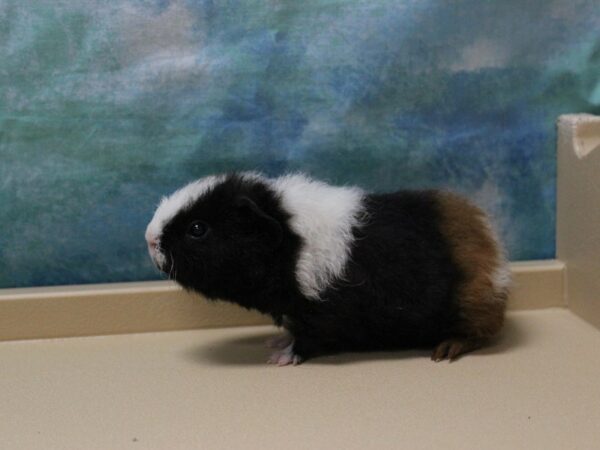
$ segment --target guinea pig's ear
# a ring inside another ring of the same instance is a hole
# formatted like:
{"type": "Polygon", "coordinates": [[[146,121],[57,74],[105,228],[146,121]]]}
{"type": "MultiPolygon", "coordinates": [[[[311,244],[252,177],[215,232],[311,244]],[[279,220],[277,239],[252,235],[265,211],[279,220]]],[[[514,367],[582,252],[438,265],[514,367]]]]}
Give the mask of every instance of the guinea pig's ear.
{"type": "Polygon", "coordinates": [[[260,228],[256,231],[265,232],[265,230],[275,244],[275,246],[279,246],[283,238],[283,231],[280,223],[275,219],[266,213],[251,199],[245,196],[239,196],[235,202],[235,206],[244,214],[254,219],[254,222],[260,224],[260,228]]]}

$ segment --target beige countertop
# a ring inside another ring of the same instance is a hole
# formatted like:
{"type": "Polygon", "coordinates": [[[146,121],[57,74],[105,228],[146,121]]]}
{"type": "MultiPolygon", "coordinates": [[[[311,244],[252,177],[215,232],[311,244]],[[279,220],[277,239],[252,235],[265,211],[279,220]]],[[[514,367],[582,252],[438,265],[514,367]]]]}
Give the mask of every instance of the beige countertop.
{"type": "Polygon", "coordinates": [[[510,313],[504,337],[496,346],[465,357],[453,363],[429,361],[428,354],[419,351],[335,356],[315,359],[299,366],[278,367],[265,364],[268,353],[262,342],[274,333],[273,327],[250,327],[0,343],[0,449],[257,449],[261,448],[360,449],[591,449],[600,446],[600,332],[564,309],[510,313]]]}

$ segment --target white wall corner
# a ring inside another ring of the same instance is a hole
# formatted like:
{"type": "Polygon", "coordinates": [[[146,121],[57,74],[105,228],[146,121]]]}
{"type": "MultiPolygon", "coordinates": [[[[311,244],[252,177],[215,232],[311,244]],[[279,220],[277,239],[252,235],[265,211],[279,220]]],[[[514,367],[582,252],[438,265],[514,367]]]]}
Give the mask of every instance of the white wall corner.
{"type": "Polygon", "coordinates": [[[593,151],[600,149],[600,116],[597,116],[585,113],[579,114],[571,114],[561,115],[558,120],[558,126],[559,146],[565,146],[571,149],[578,158],[582,159],[589,155],[593,151]]]}
{"type": "Polygon", "coordinates": [[[600,117],[588,114],[570,114],[560,116],[558,121],[557,176],[557,258],[566,264],[565,290],[569,308],[584,319],[600,328],[600,117]]]}

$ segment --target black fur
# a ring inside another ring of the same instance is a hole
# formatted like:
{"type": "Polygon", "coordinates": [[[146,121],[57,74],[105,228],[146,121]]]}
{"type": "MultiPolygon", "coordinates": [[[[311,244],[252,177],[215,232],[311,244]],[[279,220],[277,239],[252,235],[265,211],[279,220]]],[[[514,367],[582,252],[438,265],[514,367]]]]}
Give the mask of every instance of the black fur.
{"type": "Polygon", "coordinates": [[[172,277],[187,289],[199,292],[210,298],[219,298],[271,315],[278,325],[283,324],[295,338],[294,353],[305,359],[321,354],[352,350],[369,350],[432,346],[456,334],[458,314],[455,294],[461,275],[452,260],[448,244],[439,229],[440,217],[435,193],[431,191],[400,192],[380,195],[368,195],[365,200],[366,212],[364,223],[354,231],[355,238],[343,280],[338,280],[321,294],[321,300],[307,299],[301,294],[294,272],[302,240],[288,225],[289,215],[282,207],[275,193],[263,183],[233,175],[195,203],[191,209],[179,213],[164,229],[161,243],[172,277]],[[196,240],[186,235],[187,226],[195,220],[204,220],[211,228],[204,239],[196,240]]]}
{"type": "Polygon", "coordinates": [[[448,245],[437,227],[439,220],[435,195],[430,192],[398,192],[390,194],[368,196],[366,201],[368,220],[365,225],[354,231],[356,238],[344,279],[327,290],[322,296],[325,302],[301,301],[290,315],[291,319],[289,327],[296,340],[293,350],[303,358],[319,354],[350,350],[370,350],[428,346],[433,346],[456,333],[457,311],[454,294],[460,275],[452,262],[448,245]]]}

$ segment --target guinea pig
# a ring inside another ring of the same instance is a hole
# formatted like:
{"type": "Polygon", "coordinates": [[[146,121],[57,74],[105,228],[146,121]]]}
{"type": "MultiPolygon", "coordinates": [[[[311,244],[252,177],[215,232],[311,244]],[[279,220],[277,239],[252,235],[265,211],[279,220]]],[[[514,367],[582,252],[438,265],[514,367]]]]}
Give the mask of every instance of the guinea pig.
{"type": "Polygon", "coordinates": [[[206,298],[226,300],[271,316],[275,324],[284,328],[287,333],[269,343],[275,350],[268,362],[279,365],[296,364],[316,356],[347,351],[364,351],[415,348],[433,348],[432,360],[453,360],[463,353],[479,348],[501,330],[511,282],[510,273],[502,248],[482,210],[455,194],[438,190],[407,191],[379,194],[367,193],[357,187],[335,187],[298,173],[270,179],[258,173],[245,172],[211,176],[192,182],[161,201],[145,233],[149,252],[156,266],[185,288],[203,294],[206,298]]]}

